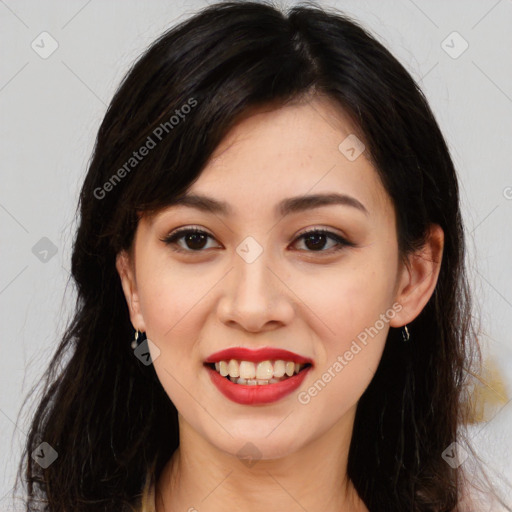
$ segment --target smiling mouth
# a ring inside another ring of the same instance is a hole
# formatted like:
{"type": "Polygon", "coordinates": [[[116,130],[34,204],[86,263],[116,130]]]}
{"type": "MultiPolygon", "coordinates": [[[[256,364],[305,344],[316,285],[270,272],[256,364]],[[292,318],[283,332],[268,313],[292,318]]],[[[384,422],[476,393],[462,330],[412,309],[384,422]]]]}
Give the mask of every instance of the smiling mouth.
{"type": "Polygon", "coordinates": [[[249,361],[241,361],[232,359],[228,361],[221,361],[214,363],[204,363],[204,365],[214,370],[223,377],[235,384],[248,385],[266,385],[275,384],[289,379],[313,365],[309,363],[296,363],[292,361],[278,360],[267,360],[256,363],[249,361]]]}

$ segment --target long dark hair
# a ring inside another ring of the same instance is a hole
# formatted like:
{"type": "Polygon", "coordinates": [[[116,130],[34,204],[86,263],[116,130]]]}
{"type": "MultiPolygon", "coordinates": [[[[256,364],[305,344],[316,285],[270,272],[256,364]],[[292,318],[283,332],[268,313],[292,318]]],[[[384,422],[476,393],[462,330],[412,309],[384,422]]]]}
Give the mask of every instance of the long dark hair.
{"type": "Polygon", "coordinates": [[[115,264],[117,252],[130,247],[138,220],[137,212],[157,212],[192,185],[224,136],[249,109],[265,105],[282,106],[287,102],[319,94],[331,98],[351,116],[365,142],[366,150],[396,208],[399,249],[403,257],[423,244],[429,224],[436,223],[445,231],[445,243],[441,269],[434,294],[419,316],[409,326],[411,343],[402,343],[399,330],[391,328],[379,368],[358,404],[348,462],[348,475],[370,511],[457,511],[462,485],[461,468],[453,468],[441,457],[444,450],[460,438],[459,428],[464,420],[463,394],[467,367],[473,362],[475,337],[471,319],[471,304],[464,264],[465,249],[456,172],[444,139],[421,90],[403,66],[369,33],[342,13],[312,4],[292,6],[286,13],[271,3],[228,2],[212,5],[167,31],[142,55],[126,75],[111,102],[100,127],[79,200],[79,222],[72,254],[72,275],[77,292],[76,310],[45,374],[45,386],[30,429],[19,471],[28,486],[27,510],[68,511],[128,510],[137,502],[149,474],[158,475],[179,444],[177,412],[158,379],[153,367],[135,357],[129,343],[134,334],[115,264]],[[58,458],[45,469],[31,455],[45,441],[58,453],[58,458]],[[143,157],[133,155],[142,147],[150,148],[143,157]]]}

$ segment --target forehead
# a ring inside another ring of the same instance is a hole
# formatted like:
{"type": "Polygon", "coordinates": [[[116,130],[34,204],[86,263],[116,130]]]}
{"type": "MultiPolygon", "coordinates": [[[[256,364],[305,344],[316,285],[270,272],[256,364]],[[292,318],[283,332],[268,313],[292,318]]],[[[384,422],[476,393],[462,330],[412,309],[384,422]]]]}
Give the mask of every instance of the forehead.
{"type": "Polygon", "coordinates": [[[217,147],[198,177],[185,193],[176,198],[165,207],[151,214],[140,212],[143,223],[153,224],[157,219],[174,213],[195,211],[210,212],[218,216],[256,223],[268,219],[274,220],[290,213],[311,210],[317,206],[332,204],[343,204],[353,208],[343,208],[344,215],[361,215],[383,228],[394,223],[394,208],[376,170],[363,152],[357,159],[348,159],[339,148],[348,136],[362,137],[347,114],[329,99],[317,98],[307,102],[297,102],[283,106],[268,106],[253,108],[245,112],[217,147]]]}
{"type": "Polygon", "coordinates": [[[350,160],[340,148],[348,137],[356,137],[363,143],[361,135],[345,112],[337,105],[327,99],[322,98],[303,103],[297,103],[279,107],[263,107],[254,109],[237,123],[217,147],[199,177],[189,189],[189,193],[213,197],[225,202],[250,208],[250,204],[267,209],[270,202],[274,211],[286,209],[283,199],[308,194],[339,194],[353,197],[370,211],[375,213],[392,207],[388,196],[375,169],[364,152],[354,160],[350,160]]]}
{"type": "Polygon", "coordinates": [[[278,145],[284,150],[298,145],[302,146],[312,135],[317,134],[323,137],[329,132],[337,139],[343,139],[351,133],[356,133],[362,140],[362,136],[348,114],[333,100],[325,96],[317,96],[310,99],[298,99],[285,104],[273,104],[251,107],[241,114],[234,126],[224,138],[214,151],[208,162],[212,163],[222,160],[224,153],[234,146],[244,146],[244,142],[250,141],[250,143],[260,142],[268,146],[278,145]],[[275,139],[276,135],[280,135],[279,139],[275,139]]]}

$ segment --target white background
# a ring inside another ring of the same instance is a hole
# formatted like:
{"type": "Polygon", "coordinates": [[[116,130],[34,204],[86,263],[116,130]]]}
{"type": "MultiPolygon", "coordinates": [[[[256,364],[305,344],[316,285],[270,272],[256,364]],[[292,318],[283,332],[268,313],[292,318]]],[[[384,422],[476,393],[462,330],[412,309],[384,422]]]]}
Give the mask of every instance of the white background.
{"type": "MultiPolygon", "coordinates": [[[[77,198],[98,129],[108,103],[129,66],[152,41],[166,29],[206,5],[207,1],[51,1],[47,2],[0,0],[0,150],[0,231],[1,243],[0,280],[1,347],[0,370],[0,461],[0,506],[5,511],[32,411],[25,409],[23,416],[18,416],[23,398],[42,375],[69,319],[75,296],[71,284],[65,292],[70,266],[70,250],[74,234],[77,198]],[[58,43],[57,51],[44,60],[31,47],[32,41],[42,46],[39,35],[46,30],[58,43]],[[32,252],[33,246],[45,236],[57,247],[56,255],[43,262],[32,252]]],[[[500,404],[490,411],[489,421],[473,427],[472,436],[493,477],[512,504],[512,402],[512,344],[509,321],[512,316],[512,221],[512,30],[512,1],[375,0],[371,1],[324,1],[319,4],[336,7],[360,21],[399,59],[422,86],[448,142],[460,179],[464,218],[468,237],[469,271],[477,296],[482,324],[481,341],[486,358],[493,358],[505,380],[506,392],[498,392],[500,404]],[[459,53],[465,42],[452,32],[457,31],[468,44],[467,50],[455,59],[444,50],[459,53]]]]}

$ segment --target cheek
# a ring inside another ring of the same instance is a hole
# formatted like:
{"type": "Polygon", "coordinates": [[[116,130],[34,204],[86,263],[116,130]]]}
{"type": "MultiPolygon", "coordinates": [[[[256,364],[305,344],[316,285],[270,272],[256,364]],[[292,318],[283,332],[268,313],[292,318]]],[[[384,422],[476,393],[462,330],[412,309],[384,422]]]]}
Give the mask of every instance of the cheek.
{"type": "Polygon", "coordinates": [[[327,369],[333,366],[335,362],[342,362],[344,373],[350,373],[354,383],[361,376],[365,382],[365,373],[374,371],[378,365],[389,329],[390,311],[387,289],[379,288],[374,281],[360,279],[352,283],[345,282],[343,287],[332,293],[329,301],[325,300],[323,318],[328,327],[324,332],[323,343],[324,352],[321,362],[322,367],[327,369]],[[349,371],[345,370],[350,367],[349,371]]]}
{"type": "Polygon", "coordinates": [[[149,334],[162,343],[167,344],[173,339],[177,339],[178,335],[186,325],[189,316],[195,314],[195,309],[211,286],[208,273],[192,272],[184,271],[168,261],[154,258],[146,264],[140,274],[139,295],[141,310],[149,334]]]}
{"type": "Polygon", "coordinates": [[[366,328],[371,326],[390,308],[393,297],[393,290],[397,272],[390,254],[387,258],[382,258],[368,252],[364,258],[354,257],[344,265],[340,265],[331,272],[319,274],[314,278],[308,277],[303,283],[302,293],[307,297],[306,303],[325,324],[327,337],[337,340],[353,338],[366,328]]]}
{"type": "Polygon", "coordinates": [[[356,404],[370,383],[380,362],[389,329],[389,323],[394,313],[388,302],[388,286],[380,286],[369,276],[351,274],[352,278],[341,281],[337,287],[331,286],[322,299],[323,314],[322,318],[329,329],[322,328],[321,342],[315,371],[304,390],[297,396],[298,402],[308,409],[308,420],[316,424],[316,418],[322,418],[321,423],[329,425],[339,420],[341,416],[356,404]]]}
{"type": "Polygon", "coordinates": [[[373,251],[366,251],[365,257],[351,258],[350,263],[337,269],[322,286],[316,286],[308,298],[308,304],[321,320],[318,334],[321,339],[321,352],[318,356],[319,365],[317,369],[319,374],[326,372],[325,381],[332,382],[329,386],[332,390],[337,389],[340,394],[348,400],[357,400],[369,383],[380,361],[389,329],[389,322],[394,318],[395,312],[392,307],[394,281],[396,277],[395,254],[390,245],[379,249],[376,244],[373,251]]]}
{"type": "Polygon", "coordinates": [[[147,331],[147,337],[158,347],[158,352],[151,352],[155,371],[163,388],[178,410],[188,416],[193,414],[197,405],[190,397],[198,394],[197,374],[202,369],[197,342],[204,319],[199,319],[204,307],[205,294],[211,286],[206,276],[193,278],[184,275],[174,268],[154,268],[146,274],[143,286],[140,287],[141,310],[143,314],[147,331]]]}

